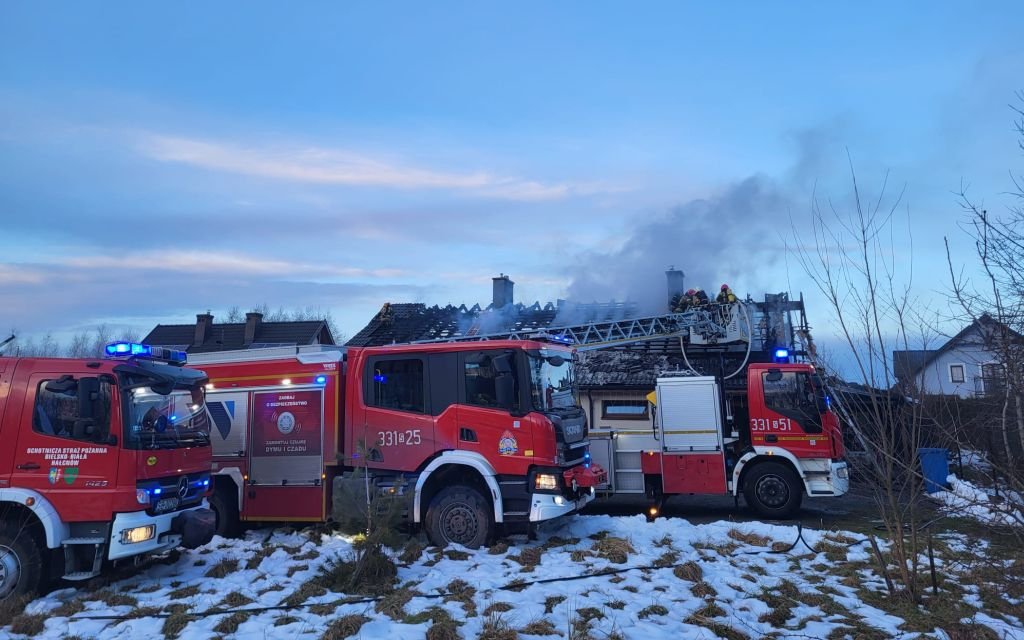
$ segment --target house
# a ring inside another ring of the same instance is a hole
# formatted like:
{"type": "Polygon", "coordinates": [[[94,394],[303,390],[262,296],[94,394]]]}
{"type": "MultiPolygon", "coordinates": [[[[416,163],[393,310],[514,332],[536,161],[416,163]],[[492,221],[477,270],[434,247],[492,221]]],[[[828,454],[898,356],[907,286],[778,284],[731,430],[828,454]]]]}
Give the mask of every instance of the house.
{"type": "Polygon", "coordinates": [[[1008,340],[1015,344],[1023,342],[1021,335],[985,313],[950,339],[937,350],[897,350],[893,352],[893,365],[895,374],[899,382],[905,389],[929,395],[957,396],[964,398],[1001,394],[1004,390],[1001,360],[1002,345],[1008,340]]]}
{"type": "Polygon", "coordinates": [[[142,340],[146,344],[181,350],[191,353],[201,353],[258,348],[315,345],[333,345],[335,342],[327,322],[323,320],[301,321],[264,322],[262,313],[248,312],[244,323],[229,323],[213,324],[213,314],[197,314],[196,324],[158,325],[142,340]]]}
{"type": "MultiPolygon", "coordinates": [[[[684,359],[681,336],[673,334],[591,351],[579,351],[578,382],[582,405],[592,426],[599,432],[649,430],[651,422],[646,395],[654,389],[659,373],[696,370],[707,375],[728,375],[750,362],[772,362],[774,347],[792,347],[796,327],[789,316],[793,310],[799,313],[801,326],[805,326],[802,300],[790,300],[787,294],[768,294],[763,302],[746,301],[752,308],[753,341],[749,352],[746,343],[716,344],[687,344],[684,359]]],[[[606,322],[620,322],[653,314],[627,302],[578,303],[564,300],[526,305],[514,301],[514,284],[506,274],[493,278],[492,300],[489,305],[429,306],[422,303],[387,303],[346,345],[358,347],[513,333],[526,336],[550,329],[606,322]]],[[[668,294],[663,314],[668,313],[672,298],[683,291],[683,272],[671,269],[667,273],[668,294]]],[[[745,394],[746,379],[740,374],[724,381],[726,392],[739,398],[745,394]]]]}

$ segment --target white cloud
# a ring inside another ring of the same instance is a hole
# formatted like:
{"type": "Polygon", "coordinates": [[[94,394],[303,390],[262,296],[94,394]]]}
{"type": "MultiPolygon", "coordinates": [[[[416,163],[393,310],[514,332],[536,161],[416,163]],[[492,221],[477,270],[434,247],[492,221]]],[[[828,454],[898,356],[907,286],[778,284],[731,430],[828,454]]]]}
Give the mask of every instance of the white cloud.
{"type": "Polygon", "coordinates": [[[154,134],[141,136],[139,148],[144,155],[160,161],[186,164],[206,169],[303,183],[379,187],[402,189],[445,189],[464,192],[480,196],[521,201],[544,201],[623,190],[619,188],[589,183],[546,183],[510,176],[502,176],[483,171],[467,172],[436,171],[378,159],[348,150],[305,146],[254,147],[216,140],[154,134]]]}
{"type": "Polygon", "coordinates": [[[59,259],[55,264],[82,269],[146,269],[177,272],[268,276],[318,278],[392,278],[407,275],[404,271],[397,269],[367,269],[326,264],[314,264],[233,253],[196,251],[165,251],[156,250],[115,255],[97,255],[79,256],[59,259]]]}

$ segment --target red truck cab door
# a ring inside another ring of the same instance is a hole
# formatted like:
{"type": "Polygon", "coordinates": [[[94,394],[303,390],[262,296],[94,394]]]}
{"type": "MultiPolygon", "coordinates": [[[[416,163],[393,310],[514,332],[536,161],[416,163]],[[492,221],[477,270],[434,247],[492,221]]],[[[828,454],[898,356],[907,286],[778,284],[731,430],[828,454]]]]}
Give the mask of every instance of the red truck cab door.
{"type": "Polygon", "coordinates": [[[364,360],[360,371],[352,372],[352,376],[359,376],[361,397],[357,401],[351,420],[352,427],[346,434],[348,452],[354,466],[362,466],[365,455],[368,468],[413,472],[438,449],[435,439],[435,418],[431,415],[430,388],[430,360],[425,354],[411,354],[370,356],[364,360]]]}
{"type": "Polygon", "coordinates": [[[113,500],[118,468],[118,448],[109,444],[107,435],[121,436],[121,412],[112,378],[88,373],[67,374],[63,372],[43,373],[35,372],[23,379],[25,386],[24,401],[20,409],[20,428],[15,449],[11,486],[35,490],[44,495],[55,507],[66,522],[107,520],[113,511],[113,500]],[[84,422],[79,387],[93,384],[97,398],[93,404],[91,426],[84,422]]]}
{"type": "Polygon", "coordinates": [[[823,416],[818,409],[811,370],[800,370],[783,365],[778,368],[751,370],[750,391],[750,425],[751,443],[755,446],[776,446],[789,450],[796,458],[832,458],[830,431],[825,429],[823,416]]]}

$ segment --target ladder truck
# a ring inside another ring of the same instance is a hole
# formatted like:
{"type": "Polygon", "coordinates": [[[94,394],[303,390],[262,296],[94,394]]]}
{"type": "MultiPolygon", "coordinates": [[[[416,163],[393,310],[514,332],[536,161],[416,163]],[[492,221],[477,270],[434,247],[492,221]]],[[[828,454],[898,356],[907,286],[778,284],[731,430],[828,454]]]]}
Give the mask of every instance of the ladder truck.
{"type": "Polygon", "coordinates": [[[434,544],[456,543],[473,548],[487,543],[500,530],[530,529],[540,523],[575,513],[595,498],[596,487],[608,481],[602,468],[590,460],[587,420],[575,394],[571,348],[556,341],[511,339],[459,344],[411,344],[361,348],[328,346],[269,348],[197,354],[189,357],[209,375],[207,402],[213,422],[214,509],[219,533],[231,536],[244,522],[320,522],[339,518],[348,505],[340,498],[370,491],[400,499],[407,522],[424,529],[434,544]]]}
{"type": "Polygon", "coordinates": [[[215,518],[206,501],[210,488],[211,451],[204,397],[205,373],[184,366],[185,354],[134,343],[116,343],[106,346],[107,357],[94,359],[0,357],[0,461],[0,601],[40,591],[52,580],[83,581],[99,575],[103,567],[181,546],[195,548],[212,540],[215,518]]]}
{"type": "MultiPolygon", "coordinates": [[[[782,294],[767,296],[765,305],[748,301],[731,304],[709,304],[679,313],[623,320],[591,322],[544,329],[583,352],[678,338],[687,369],[661,375],[648,399],[651,406],[649,425],[617,430],[603,427],[591,414],[591,452],[594,460],[607,470],[608,482],[598,487],[602,495],[643,494],[651,501],[649,516],[657,516],[666,498],[675,495],[743,495],[748,505],[765,518],[786,518],[798,512],[803,496],[842,496],[849,490],[849,476],[840,424],[833,410],[822,378],[812,364],[796,361],[799,353],[790,348],[798,334],[787,314],[795,309],[801,313],[800,330],[807,330],[802,304],[782,294]],[[688,349],[711,351],[729,348],[740,361],[732,372],[718,370],[716,375],[700,375],[687,356],[688,349]],[[768,352],[769,362],[751,362],[755,340],[761,342],[758,356],[768,352]]],[[[526,331],[446,338],[448,342],[526,338],[526,331]]]]}

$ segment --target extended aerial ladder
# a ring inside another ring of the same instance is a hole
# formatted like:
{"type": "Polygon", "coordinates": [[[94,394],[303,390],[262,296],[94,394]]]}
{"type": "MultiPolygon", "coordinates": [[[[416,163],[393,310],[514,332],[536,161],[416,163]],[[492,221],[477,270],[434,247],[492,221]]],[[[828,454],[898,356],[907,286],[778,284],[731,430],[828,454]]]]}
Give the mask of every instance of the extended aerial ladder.
{"type": "Polygon", "coordinates": [[[513,328],[506,331],[480,334],[469,331],[464,334],[423,341],[420,343],[536,339],[541,332],[550,340],[574,345],[578,351],[588,351],[650,340],[689,336],[691,344],[705,345],[738,342],[750,342],[753,325],[752,311],[747,303],[740,302],[732,304],[713,303],[679,312],[661,315],[617,320],[595,320],[581,323],[535,328],[513,328]]]}

